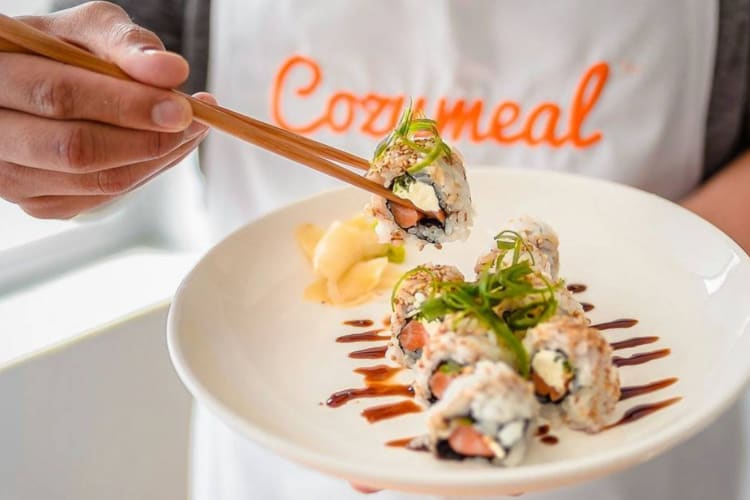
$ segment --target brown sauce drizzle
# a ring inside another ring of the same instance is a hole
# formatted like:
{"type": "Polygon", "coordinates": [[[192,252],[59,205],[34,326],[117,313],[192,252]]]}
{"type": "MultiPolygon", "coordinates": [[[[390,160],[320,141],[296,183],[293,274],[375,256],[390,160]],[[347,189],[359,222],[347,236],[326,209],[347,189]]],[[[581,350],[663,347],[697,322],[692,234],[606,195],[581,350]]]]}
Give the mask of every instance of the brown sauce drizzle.
{"type": "Polygon", "coordinates": [[[336,338],[336,342],[341,343],[365,342],[374,341],[387,340],[391,337],[387,335],[379,335],[384,330],[368,330],[368,331],[340,336],[336,338]]]}
{"type": "Polygon", "coordinates": [[[622,425],[638,420],[659,410],[667,407],[678,402],[683,398],[680,397],[675,397],[673,398],[653,403],[636,406],[626,411],[622,418],[616,422],[605,427],[605,430],[610,429],[617,426],[622,425]]]}
{"type": "Polygon", "coordinates": [[[558,444],[559,440],[556,436],[550,435],[546,435],[541,438],[541,442],[548,445],[553,445],[558,444]]]}
{"type": "Polygon", "coordinates": [[[611,342],[610,345],[613,350],[624,349],[639,346],[654,343],[659,340],[659,336],[648,336],[646,337],[636,337],[616,342],[611,342]]]}
{"type": "Polygon", "coordinates": [[[623,318],[603,323],[596,324],[591,326],[591,328],[595,328],[599,330],[616,329],[630,328],[634,326],[638,323],[638,320],[636,319],[623,318]]]}
{"type": "Polygon", "coordinates": [[[658,350],[644,353],[633,354],[632,356],[628,357],[613,356],[612,361],[614,365],[619,367],[624,366],[640,365],[650,361],[668,356],[671,352],[672,349],[666,348],[658,350]]]}
{"type": "MultiPolygon", "coordinates": [[[[354,372],[363,375],[367,387],[346,389],[334,393],[326,400],[326,405],[333,408],[341,406],[355,399],[375,397],[394,396],[414,397],[414,391],[411,385],[385,383],[397,374],[402,368],[381,364],[372,366],[356,368],[354,372]]],[[[373,423],[411,413],[417,413],[423,411],[422,407],[410,399],[399,402],[375,406],[363,410],[361,414],[369,423],[373,423]]],[[[626,411],[621,419],[604,428],[608,429],[637,420],[680,401],[682,397],[675,397],[663,401],[636,406],[626,411]]],[[[641,385],[621,387],[620,401],[657,391],[672,385],[678,381],[676,376],[641,385]]],[[[643,364],[669,355],[671,350],[667,348],[649,352],[634,354],[629,357],[613,356],[612,361],[614,365],[619,367],[643,364]]],[[[385,341],[391,339],[382,329],[374,329],[366,331],[337,337],[335,342],[342,343],[385,341]]],[[[654,343],[660,339],[656,336],[635,337],[610,344],[613,350],[624,349],[654,343]]],[[[355,359],[379,359],[385,357],[387,346],[379,346],[349,352],[349,357],[355,359]]],[[[639,322],[635,319],[624,318],[593,325],[591,327],[601,330],[631,328],[639,322]]],[[[559,441],[559,437],[549,434],[550,426],[545,424],[537,428],[535,433],[545,445],[556,445],[559,441]]],[[[357,327],[371,327],[374,323],[371,319],[344,320],[343,325],[357,327]]],[[[414,438],[408,437],[387,441],[385,446],[406,448],[414,438]]],[[[566,289],[575,294],[584,292],[588,287],[584,284],[569,284],[566,289]]],[[[586,302],[580,302],[585,313],[594,309],[594,305],[586,302]]],[[[388,328],[390,324],[390,315],[386,315],[382,321],[384,328],[388,328]]]]}
{"type": "Polygon", "coordinates": [[[550,426],[546,424],[539,426],[536,431],[536,436],[545,436],[549,431],[550,430],[550,426]]]}
{"type": "Polygon", "coordinates": [[[366,367],[361,367],[354,370],[354,372],[363,375],[366,383],[379,382],[384,382],[390,379],[402,370],[400,367],[395,367],[379,364],[381,365],[377,365],[366,367]]]}
{"type": "Polygon", "coordinates": [[[621,392],[620,401],[645,394],[647,394],[667,387],[672,385],[678,381],[678,377],[671,377],[643,385],[622,387],[621,392]]]}
{"type": "Polygon", "coordinates": [[[410,413],[417,413],[422,411],[422,407],[410,400],[407,400],[395,403],[376,406],[362,410],[361,415],[370,423],[374,423],[382,420],[396,417],[410,413]]]}
{"type": "Polygon", "coordinates": [[[354,320],[344,321],[343,324],[348,326],[361,327],[369,327],[373,325],[374,323],[372,320],[368,319],[360,319],[358,320],[354,320]]]}
{"type": "Polygon", "coordinates": [[[349,353],[348,357],[355,359],[380,359],[384,358],[387,350],[387,346],[382,346],[378,347],[374,347],[355,351],[349,353]]]}
{"type": "Polygon", "coordinates": [[[409,444],[409,443],[415,439],[414,437],[405,437],[407,438],[403,438],[391,440],[386,442],[385,445],[389,447],[401,447],[406,448],[409,444]]]}
{"type": "Polygon", "coordinates": [[[326,400],[326,405],[333,408],[341,406],[352,400],[361,398],[391,396],[400,396],[413,397],[414,393],[413,388],[409,385],[373,385],[362,388],[344,389],[333,394],[326,400]]]}
{"type": "Polygon", "coordinates": [[[587,285],[583,284],[571,284],[567,285],[567,290],[574,294],[581,293],[587,290],[587,285]]]}

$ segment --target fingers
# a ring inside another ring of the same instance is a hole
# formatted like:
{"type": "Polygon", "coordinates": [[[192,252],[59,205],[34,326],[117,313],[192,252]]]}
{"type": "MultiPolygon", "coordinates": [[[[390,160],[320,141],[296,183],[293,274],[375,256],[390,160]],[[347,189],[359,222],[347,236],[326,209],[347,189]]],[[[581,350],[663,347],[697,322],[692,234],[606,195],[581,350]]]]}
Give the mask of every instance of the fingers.
{"type": "Polygon", "coordinates": [[[69,219],[85,212],[101,206],[112,201],[119,195],[137,188],[172,167],[180,163],[200,141],[206,134],[202,134],[200,138],[186,144],[184,149],[171,162],[152,171],[127,189],[114,195],[85,195],[81,196],[57,195],[47,195],[28,198],[18,201],[18,205],[28,214],[34,217],[44,219],[69,219]]]}
{"type": "Polygon", "coordinates": [[[202,100],[211,104],[218,104],[218,102],[215,97],[211,94],[207,92],[199,92],[195,94],[194,93],[193,97],[202,100]]]}
{"type": "Polygon", "coordinates": [[[106,2],[90,2],[73,8],[61,11],[51,16],[19,18],[24,22],[67,40],[88,50],[96,55],[116,64],[132,77],[144,83],[165,88],[174,88],[182,84],[187,78],[189,71],[188,63],[178,54],[164,51],[164,46],[155,34],[133,23],[126,12],[119,6],[106,2]]]}
{"type": "Polygon", "coordinates": [[[119,80],[67,65],[63,65],[44,58],[5,53],[0,55],[0,67],[8,70],[0,72],[0,107],[21,111],[39,116],[63,120],[82,119],[136,129],[174,132],[184,130],[192,122],[192,110],[187,100],[165,90],[154,89],[138,83],[119,80]]]}
{"type": "Polygon", "coordinates": [[[174,133],[133,130],[87,121],[60,121],[35,117],[24,113],[0,109],[0,150],[4,161],[52,171],[82,173],[102,170],[162,157],[177,148],[186,138],[187,131],[174,133]]]}
{"type": "Polygon", "coordinates": [[[376,493],[382,490],[377,489],[375,489],[365,486],[359,485],[354,483],[350,483],[351,487],[355,490],[361,493],[365,494],[369,494],[376,493]]]}
{"type": "MultiPolygon", "coordinates": [[[[18,107],[27,112],[5,109],[0,109],[0,154],[0,197],[20,205],[23,210],[35,217],[66,219],[111,201],[119,195],[133,190],[182,160],[207,136],[209,129],[201,123],[193,122],[184,131],[175,133],[135,130],[84,120],[58,120],[31,115],[25,106],[34,106],[33,99],[18,107]]],[[[0,75],[0,108],[2,107],[9,91],[3,80],[8,75],[0,75]]],[[[82,113],[76,116],[86,117],[87,103],[74,100],[73,113],[82,113]]],[[[211,103],[217,102],[209,93],[197,93],[195,97],[211,103]]]]}
{"type": "Polygon", "coordinates": [[[207,132],[199,130],[196,135],[163,157],[157,159],[90,173],[80,174],[47,171],[6,162],[0,162],[0,196],[11,202],[19,203],[26,199],[44,196],[88,196],[117,195],[127,192],[148,180],[161,171],[182,159],[200,144],[207,132]]]}
{"type": "Polygon", "coordinates": [[[20,208],[33,217],[41,219],[69,219],[79,214],[93,209],[111,201],[116,197],[112,196],[82,196],[78,197],[60,196],[54,196],[50,197],[42,197],[29,199],[19,204],[20,208]]]}

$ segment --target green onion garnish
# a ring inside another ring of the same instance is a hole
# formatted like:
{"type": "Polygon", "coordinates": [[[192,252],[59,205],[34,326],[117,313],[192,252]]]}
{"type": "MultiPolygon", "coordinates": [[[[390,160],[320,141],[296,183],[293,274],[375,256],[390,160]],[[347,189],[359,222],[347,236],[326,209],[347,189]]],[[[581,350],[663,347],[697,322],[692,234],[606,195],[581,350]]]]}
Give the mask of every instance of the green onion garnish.
{"type": "Polygon", "coordinates": [[[542,274],[533,269],[528,261],[522,261],[508,266],[482,272],[476,282],[436,282],[436,292],[432,297],[421,304],[418,315],[429,321],[442,319],[449,314],[456,314],[460,318],[472,317],[494,333],[500,345],[505,346],[514,356],[517,370],[524,376],[529,375],[529,366],[528,355],[521,341],[526,331],[552,316],[557,311],[557,301],[554,294],[556,286],[552,285],[542,274]],[[543,282],[545,286],[535,286],[532,282],[531,277],[543,282]]]}
{"type": "Polygon", "coordinates": [[[396,296],[402,284],[408,279],[421,272],[424,272],[430,275],[432,279],[431,285],[431,297],[434,293],[435,286],[438,281],[438,279],[434,272],[425,266],[418,266],[403,274],[394,285],[391,296],[391,305],[392,311],[395,311],[395,302],[396,296]]]}
{"type": "Polygon", "coordinates": [[[434,120],[428,119],[421,116],[415,116],[411,101],[404,111],[395,129],[383,140],[377,145],[372,162],[377,161],[387,149],[399,141],[418,153],[421,157],[419,161],[407,169],[408,174],[414,175],[443,156],[452,154],[450,148],[440,136],[437,124],[434,120]]]}
{"type": "Polygon", "coordinates": [[[440,364],[438,368],[438,372],[448,375],[452,375],[461,373],[463,366],[456,362],[452,360],[448,360],[440,364]]]}
{"type": "Polygon", "coordinates": [[[556,313],[558,304],[555,293],[563,284],[562,280],[552,284],[545,275],[535,268],[530,245],[515,231],[501,231],[495,238],[499,252],[487,269],[483,269],[475,282],[440,281],[430,269],[420,266],[409,271],[400,278],[394,287],[391,298],[392,309],[395,309],[395,296],[405,280],[423,271],[432,275],[430,296],[419,306],[416,316],[427,321],[443,320],[449,314],[456,321],[467,318],[475,320],[494,334],[499,345],[506,348],[513,354],[517,371],[526,378],[530,370],[528,355],[521,342],[527,330],[547,320],[556,313]],[[502,261],[512,251],[512,262],[506,266],[502,261]]]}

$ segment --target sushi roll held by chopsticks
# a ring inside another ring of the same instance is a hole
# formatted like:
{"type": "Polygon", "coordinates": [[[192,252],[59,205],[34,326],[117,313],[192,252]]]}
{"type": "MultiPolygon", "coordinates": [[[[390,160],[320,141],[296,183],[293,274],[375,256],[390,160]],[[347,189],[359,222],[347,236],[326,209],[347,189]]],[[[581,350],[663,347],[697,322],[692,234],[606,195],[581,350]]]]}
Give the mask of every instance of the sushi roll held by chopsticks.
{"type": "Polygon", "coordinates": [[[436,122],[422,117],[408,107],[396,128],[377,148],[366,177],[381,184],[401,198],[410,200],[421,212],[394,204],[383,198],[374,195],[368,208],[378,221],[376,229],[381,242],[396,242],[414,239],[422,246],[427,243],[439,246],[445,242],[467,239],[472,222],[472,209],[470,192],[462,159],[456,151],[443,142],[438,131],[436,122]]]}

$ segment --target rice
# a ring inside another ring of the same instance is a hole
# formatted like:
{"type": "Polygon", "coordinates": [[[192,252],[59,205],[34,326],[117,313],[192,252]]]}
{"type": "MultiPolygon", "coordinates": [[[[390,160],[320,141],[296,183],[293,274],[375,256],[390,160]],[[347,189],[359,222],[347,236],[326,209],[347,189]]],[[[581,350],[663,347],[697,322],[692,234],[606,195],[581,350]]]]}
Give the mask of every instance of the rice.
{"type": "Polygon", "coordinates": [[[534,397],[532,385],[504,363],[500,362],[480,361],[472,368],[471,372],[456,379],[447,390],[443,398],[430,409],[428,416],[428,441],[430,449],[440,458],[462,460],[470,458],[487,460],[496,465],[514,466],[520,463],[526,451],[538,410],[538,404],[534,397]]]}
{"type": "Polygon", "coordinates": [[[414,366],[415,380],[413,385],[416,398],[427,405],[439,399],[435,385],[437,375],[441,385],[451,386],[450,380],[471,369],[473,364],[483,360],[512,362],[513,357],[498,341],[494,333],[489,329],[480,325],[476,320],[469,318],[456,319],[450,316],[445,318],[435,333],[430,337],[421,357],[414,366]]]}
{"type": "MultiPolygon", "coordinates": [[[[533,267],[542,273],[552,281],[557,281],[559,270],[559,239],[557,234],[549,225],[542,221],[529,216],[525,215],[516,219],[512,219],[504,226],[508,229],[499,234],[507,233],[519,236],[526,244],[520,260],[533,263],[533,267]]],[[[497,247],[486,254],[479,257],[475,266],[475,272],[479,273],[493,268],[498,265],[504,267],[510,264],[513,254],[506,252],[500,263],[496,261],[503,251],[497,247]]]]}
{"type": "MultiPolygon", "coordinates": [[[[422,347],[419,342],[411,341],[409,346],[403,345],[400,337],[404,329],[409,327],[409,323],[418,322],[425,329],[425,333],[429,335],[440,321],[427,322],[415,317],[422,302],[434,294],[433,285],[434,281],[464,281],[464,276],[455,266],[435,265],[427,263],[405,273],[404,279],[397,284],[394,292],[392,305],[393,309],[390,319],[391,337],[386,357],[402,366],[411,367],[422,354],[422,347]]],[[[411,328],[421,328],[418,325],[411,328]]]]}
{"type": "Polygon", "coordinates": [[[610,420],[620,396],[619,372],[612,362],[612,349],[600,332],[579,319],[568,317],[559,317],[528,330],[523,343],[530,355],[532,374],[537,394],[543,402],[547,403],[547,409],[552,414],[559,414],[571,428],[593,432],[601,430],[610,420]]]}

